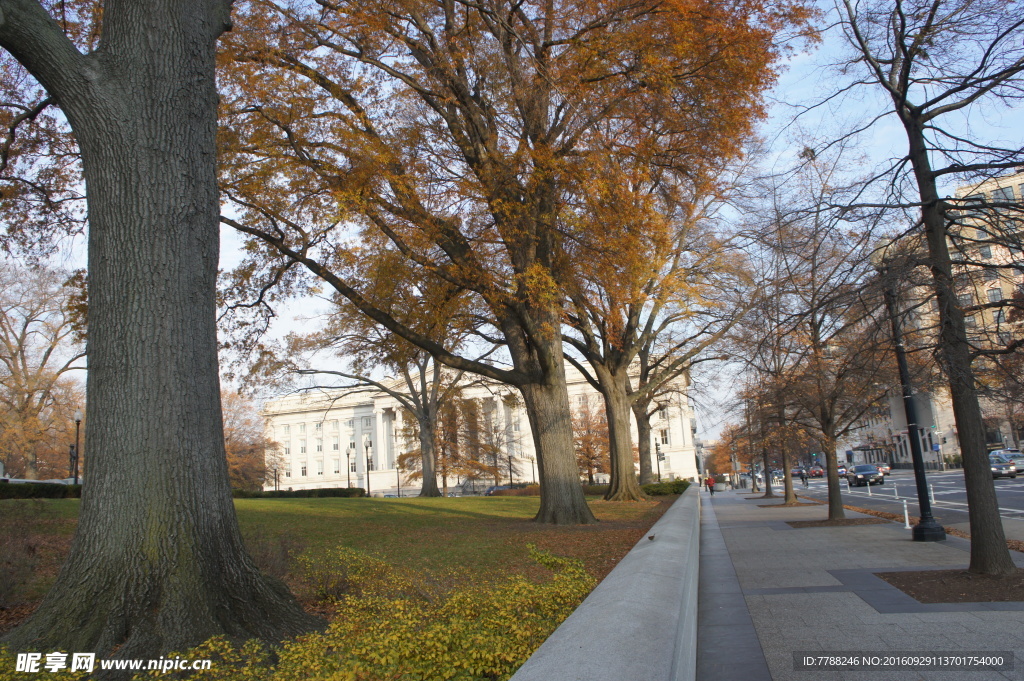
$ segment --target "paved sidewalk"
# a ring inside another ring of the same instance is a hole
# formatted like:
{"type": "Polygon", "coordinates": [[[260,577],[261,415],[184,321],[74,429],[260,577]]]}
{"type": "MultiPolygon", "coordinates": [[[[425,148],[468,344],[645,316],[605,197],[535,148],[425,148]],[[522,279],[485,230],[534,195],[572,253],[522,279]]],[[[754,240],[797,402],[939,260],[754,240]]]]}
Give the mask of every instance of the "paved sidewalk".
{"type": "MultiPolygon", "coordinates": [[[[793,529],[786,521],[825,519],[827,510],[822,505],[771,508],[782,501],[757,499],[744,489],[703,496],[698,617],[697,679],[704,681],[830,681],[834,680],[885,681],[947,680],[982,681],[1024,680],[1024,603],[922,604],[874,576],[874,572],[908,569],[966,568],[968,560],[969,542],[956,538],[934,543],[913,542],[901,522],[855,526],[793,529]],[[797,670],[793,653],[837,653],[855,655],[904,652],[925,653],[942,651],[956,655],[984,651],[1014,651],[1014,671],[797,670]]],[[[1024,567],[1024,554],[1012,553],[1019,566],[1024,567]]],[[[860,516],[847,510],[847,517],[860,516]]]]}

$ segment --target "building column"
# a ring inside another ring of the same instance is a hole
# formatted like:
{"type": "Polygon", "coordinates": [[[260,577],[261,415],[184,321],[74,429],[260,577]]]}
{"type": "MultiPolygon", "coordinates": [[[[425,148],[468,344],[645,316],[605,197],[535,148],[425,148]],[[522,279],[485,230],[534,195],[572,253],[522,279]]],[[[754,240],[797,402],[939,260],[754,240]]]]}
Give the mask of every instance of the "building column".
{"type": "Polygon", "coordinates": [[[374,437],[373,446],[371,450],[375,468],[377,470],[388,468],[387,452],[384,434],[384,409],[375,405],[373,414],[374,422],[374,437]]]}

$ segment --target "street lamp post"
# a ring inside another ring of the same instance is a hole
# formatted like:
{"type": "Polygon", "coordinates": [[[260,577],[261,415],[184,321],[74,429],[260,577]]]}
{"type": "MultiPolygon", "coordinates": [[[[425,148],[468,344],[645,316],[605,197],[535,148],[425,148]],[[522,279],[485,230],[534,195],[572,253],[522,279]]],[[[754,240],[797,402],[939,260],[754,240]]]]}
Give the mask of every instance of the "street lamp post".
{"type": "MultiPolygon", "coordinates": [[[[945,541],[946,535],[942,526],[937,523],[932,514],[931,506],[921,447],[916,410],[900,325],[897,313],[896,297],[890,282],[884,285],[884,295],[886,310],[889,317],[901,386],[908,433],[920,511],[920,522],[912,528],[912,537],[914,541],[945,541]]],[[[884,276],[887,268],[879,267],[879,273],[884,276]]]]}
{"type": "Polygon", "coordinates": [[[347,484],[348,488],[351,488],[351,459],[352,453],[354,449],[354,444],[350,443],[346,450],[346,462],[347,484]]]}
{"type": "Polygon", "coordinates": [[[395,464],[396,468],[397,490],[398,490],[397,495],[401,499],[401,487],[400,468],[397,460],[395,464]]]}
{"type": "Polygon", "coordinates": [[[74,414],[75,425],[76,427],[75,436],[74,455],[72,460],[73,476],[74,485],[77,485],[79,480],[78,470],[79,456],[80,430],[80,426],[83,416],[81,410],[77,410],[74,414]]]}
{"type": "Polygon", "coordinates": [[[660,443],[656,440],[655,444],[656,452],[657,478],[660,483],[661,480],[660,463],[662,456],[660,447],[660,443]]]}
{"type": "Polygon", "coordinates": [[[369,475],[371,467],[371,456],[370,452],[371,448],[371,443],[368,439],[365,444],[366,458],[366,469],[365,474],[366,480],[366,492],[368,497],[370,494],[370,477],[369,475]]]}

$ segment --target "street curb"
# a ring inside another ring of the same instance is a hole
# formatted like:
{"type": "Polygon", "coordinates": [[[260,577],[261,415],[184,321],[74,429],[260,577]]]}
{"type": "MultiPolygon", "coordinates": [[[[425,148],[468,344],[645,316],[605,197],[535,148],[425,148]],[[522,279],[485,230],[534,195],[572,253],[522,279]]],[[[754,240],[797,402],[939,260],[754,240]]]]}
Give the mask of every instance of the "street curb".
{"type": "Polygon", "coordinates": [[[571,615],[556,630],[513,676],[512,681],[620,681],[626,679],[642,679],[646,681],[694,681],[696,674],[696,639],[700,520],[700,498],[698,486],[693,484],[685,492],[571,615]]]}

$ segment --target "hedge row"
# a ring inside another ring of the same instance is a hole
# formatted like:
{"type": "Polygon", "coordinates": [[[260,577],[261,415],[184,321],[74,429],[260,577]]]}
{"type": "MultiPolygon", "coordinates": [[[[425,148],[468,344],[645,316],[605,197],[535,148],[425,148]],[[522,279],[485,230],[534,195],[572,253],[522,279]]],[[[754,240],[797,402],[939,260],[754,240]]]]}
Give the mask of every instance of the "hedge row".
{"type": "Polygon", "coordinates": [[[238,498],[309,498],[332,497],[362,497],[367,495],[363,488],[347,488],[329,488],[294,490],[275,490],[263,491],[233,490],[233,497],[238,498]]]}
{"type": "MultiPolygon", "coordinates": [[[[681,494],[691,483],[686,480],[675,480],[646,485],[642,486],[643,494],[650,496],[655,496],[681,494]]],[[[539,496],[541,488],[537,485],[530,485],[522,489],[499,490],[494,492],[494,496],[539,496]]],[[[608,493],[609,485],[583,485],[584,494],[588,496],[603,496],[608,493]]]]}
{"type": "Polygon", "coordinates": [[[81,485],[72,485],[49,483],[18,483],[0,482],[0,499],[52,498],[81,498],[81,485]]]}
{"type": "Polygon", "coordinates": [[[668,481],[648,484],[641,486],[644,494],[650,496],[655,496],[681,494],[687,489],[690,484],[689,480],[679,479],[681,480],[668,481]]]}

